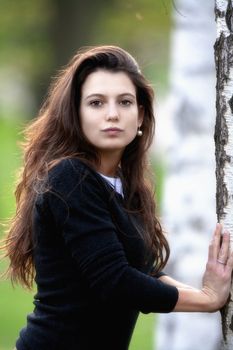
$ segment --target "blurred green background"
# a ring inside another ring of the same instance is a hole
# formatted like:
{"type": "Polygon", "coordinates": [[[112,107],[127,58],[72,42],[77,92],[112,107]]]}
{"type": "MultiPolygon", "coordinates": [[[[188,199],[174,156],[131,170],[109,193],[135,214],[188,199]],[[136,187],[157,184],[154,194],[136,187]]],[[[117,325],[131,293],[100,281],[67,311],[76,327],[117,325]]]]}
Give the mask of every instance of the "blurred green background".
{"type": "MultiPolygon", "coordinates": [[[[160,0],[87,0],[83,1],[77,0],[0,0],[0,141],[0,222],[4,223],[15,211],[14,196],[16,173],[21,163],[21,157],[20,150],[18,145],[22,137],[21,132],[25,124],[36,115],[45,97],[50,80],[62,66],[66,64],[78,48],[84,46],[104,44],[112,44],[121,46],[135,56],[147,78],[151,81],[155,89],[156,94],[161,96],[166,93],[169,51],[169,35],[171,27],[171,15],[172,1],[160,0]]],[[[13,288],[9,281],[0,280],[0,350],[12,350],[20,329],[25,323],[27,313],[32,311],[32,294],[19,287],[13,288]]],[[[140,316],[134,334],[130,350],[153,350],[153,342],[155,318],[153,314],[140,316]]],[[[161,174],[161,165],[156,162],[158,189],[160,196],[161,174]]],[[[7,261],[2,260],[0,264],[0,272],[6,267],[7,261]]],[[[3,235],[4,227],[0,225],[0,236],[3,235]]]]}

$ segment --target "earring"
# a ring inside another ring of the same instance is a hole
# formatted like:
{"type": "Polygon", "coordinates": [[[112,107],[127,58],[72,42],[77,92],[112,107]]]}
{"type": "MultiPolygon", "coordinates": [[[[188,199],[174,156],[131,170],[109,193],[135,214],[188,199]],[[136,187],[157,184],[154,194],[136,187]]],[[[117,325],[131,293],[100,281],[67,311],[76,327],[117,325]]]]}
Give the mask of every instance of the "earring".
{"type": "Polygon", "coordinates": [[[142,130],[140,130],[140,126],[138,127],[137,136],[141,137],[143,134],[142,130]]]}

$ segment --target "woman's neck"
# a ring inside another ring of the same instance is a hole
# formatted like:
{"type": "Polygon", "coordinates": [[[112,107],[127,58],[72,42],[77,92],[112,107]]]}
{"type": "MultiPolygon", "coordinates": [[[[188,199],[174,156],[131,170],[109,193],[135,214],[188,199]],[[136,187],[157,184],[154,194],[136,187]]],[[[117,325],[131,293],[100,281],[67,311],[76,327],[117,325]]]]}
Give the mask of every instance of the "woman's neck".
{"type": "Polygon", "coordinates": [[[101,155],[101,161],[100,165],[97,170],[99,172],[104,175],[111,177],[115,177],[117,173],[117,169],[118,169],[121,158],[121,154],[118,154],[116,155],[111,152],[110,152],[107,154],[101,155]]]}

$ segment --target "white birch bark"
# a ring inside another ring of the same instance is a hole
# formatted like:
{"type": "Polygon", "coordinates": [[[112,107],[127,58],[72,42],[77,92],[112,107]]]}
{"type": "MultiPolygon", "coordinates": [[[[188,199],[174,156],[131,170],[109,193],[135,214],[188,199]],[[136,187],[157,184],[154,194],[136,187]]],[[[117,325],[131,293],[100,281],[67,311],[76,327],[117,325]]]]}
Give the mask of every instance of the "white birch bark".
{"type": "MultiPolygon", "coordinates": [[[[215,118],[215,74],[213,45],[216,37],[214,15],[214,0],[176,0],[174,12],[174,28],[171,40],[171,46],[170,93],[167,110],[170,127],[170,133],[167,125],[165,130],[160,130],[160,120],[159,118],[157,134],[160,140],[162,136],[167,142],[167,152],[165,156],[167,163],[167,176],[165,182],[163,202],[163,219],[165,228],[167,229],[172,253],[167,270],[168,274],[179,280],[196,287],[201,287],[201,280],[205,267],[210,237],[217,221],[215,202],[216,183],[215,176],[214,142],[213,138],[215,118]]],[[[189,313],[173,313],[165,315],[159,315],[158,325],[156,331],[156,350],[212,350],[219,349],[221,334],[221,323],[219,313],[213,314],[189,313]]],[[[161,118],[165,118],[160,110],[161,118]]]]}
{"type": "MultiPolygon", "coordinates": [[[[233,239],[233,0],[216,0],[216,4],[215,8],[217,29],[217,38],[215,46],[215,53],[217,80],[217,104],[216,102],[217,113],[215,133],[216,152],[216,156],[217,200],[217,212],[219,221],[223,223],[224,227],[230,231],[231,237],[231,250],[233,239]]],[[[233,349],[233,301],[231,297],[229,302],[222,312],[223,338],[222,345],[222,349],[226,350],[233,349]]],[[[231,295],[233,291],[232,287],[231,295]]]]}

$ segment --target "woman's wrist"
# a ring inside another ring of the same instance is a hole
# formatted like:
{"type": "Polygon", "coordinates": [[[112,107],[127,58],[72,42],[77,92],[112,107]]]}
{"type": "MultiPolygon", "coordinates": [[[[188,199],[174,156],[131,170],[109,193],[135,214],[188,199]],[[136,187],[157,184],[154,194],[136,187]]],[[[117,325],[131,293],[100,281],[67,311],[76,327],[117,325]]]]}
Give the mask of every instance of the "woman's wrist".
{"type": "Polygon", "coordinates": [[[226,304],[227,300],[228,299],[225,299],[221,298],[221,295],[214,292],[212,291],[214,290],[207,288],[209,287],[204,286],[202,289],[202,291],[207,297],[209,301],[209,307],[211,307],[211,310],[208,312],[214,312],[219,310],[226,304]]]}
{"type": "Polygon", "coordinates": [[[174,286],[178,288],[185,289],[195,289],[195,288],[189,285],[188,285],[176,280],[173,278],[167,275],[161,275],[163,276],[159,277],[159,280],[166,284],[174,286]]]}
{"type": "Polygon", "coordinates": [[[204,289],[201,290],[193,288],[194,289],[178,288],[179,295],[177,303],[173,311],[176,312],[214,312],[218,310],[221,306],[222,305],[218,305],[218,303],[215,297],[208,291],[204,289]]]}

